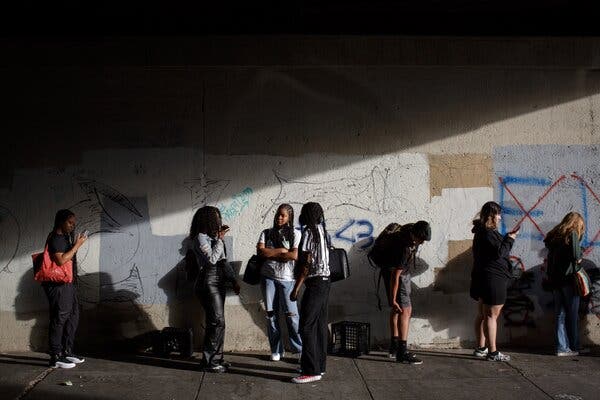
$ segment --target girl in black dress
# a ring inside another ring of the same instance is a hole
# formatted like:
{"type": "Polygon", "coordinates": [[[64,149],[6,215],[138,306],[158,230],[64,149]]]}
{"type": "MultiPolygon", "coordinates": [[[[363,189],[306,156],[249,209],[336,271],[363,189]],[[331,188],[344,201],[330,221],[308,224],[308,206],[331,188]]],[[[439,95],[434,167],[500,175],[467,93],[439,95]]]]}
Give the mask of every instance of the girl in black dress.
{"type": "Polygon", "coordinates": [[[474,353],[477,357],[485,357],[490,361],[510,361],[510,356],[500,353],[496,347],[497,321],[499,315],[506,300],[508,284],[510,279],[512,266],[508,258],[518,231],[518,227],[503,237],[497,230],[498,224],[501,219],[501,206],[494,202],[488,202],[483,205],[478,218],[473,221],[472,233],[474,233],[473,246],[474,263],[473,268],[470,295],[479,302],[479,312],[475,322],[476,334],[479,346],[474,353]],[[487,340],[488,347],[484,346],[487,340]]]}

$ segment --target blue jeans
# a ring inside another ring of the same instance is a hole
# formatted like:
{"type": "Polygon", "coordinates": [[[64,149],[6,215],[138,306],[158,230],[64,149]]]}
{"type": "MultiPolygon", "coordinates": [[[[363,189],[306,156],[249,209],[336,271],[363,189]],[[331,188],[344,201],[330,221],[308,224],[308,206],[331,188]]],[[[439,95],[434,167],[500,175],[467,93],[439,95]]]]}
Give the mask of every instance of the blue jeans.
{"type": "Polygon", "coordinates": [[[280,310],[283,308],[286,320],[289,340],[292,352],[299,353],[302,351],[302,341],[299,334],[299,317],[297,303],[290,301],[290,294],[293,289],[295,281],[281,281],[265,277],[263,277],[261,283],[261,287],[264,298],[267,315],[267,327],[270,346],[272,354],[283,354],[284,350],[279,323],[280,310]]]}
{"type": "Polygon", "coordinates": [[[579,351],[578,320],[578,313],[580,298],[575,291],[574,285],[569,284],[553,290],[555,309],[556,343],[557,347],[556,352],[575,351],[579,351]]]}

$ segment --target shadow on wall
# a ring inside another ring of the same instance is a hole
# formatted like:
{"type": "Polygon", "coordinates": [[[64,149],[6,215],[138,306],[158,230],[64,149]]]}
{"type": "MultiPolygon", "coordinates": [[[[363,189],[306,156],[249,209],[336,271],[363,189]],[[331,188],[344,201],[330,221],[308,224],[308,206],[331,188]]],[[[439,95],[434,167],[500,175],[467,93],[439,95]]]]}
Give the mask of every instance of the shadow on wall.
{"type": "MultiPolygon", "coordinates": [[[[370,323],[371,348],[377,348],[386,349],[389,344],[389,310],[388,301],[383,280],[379,280],[380,269],[371,265],[367,259],[367,255],[374,238],[365,238],[355,242],[347,252],[351,271],[350,277],[345,280],[332,283],[329,301],[329,311],[328,320],[330,324],[342,321],[366,322],[370,323]],[[380,301],[382,310],[377,307],[380,301]]],[[[411,274],[413,278],[419,276],[430,267],[424,260],[418,257],[415,266],[411,268],[411,274]]],[[[413,293],[419,290],[413,283],[413,293]]]]}
{"type": "MultiPolygon", "coordinates": [[[[200,352],[204,340],[205,324],[205,313],[198,295],[195,290],[193,281],[188,281],[185,270],[185,262],[184,258],[187,251],[192,245],[191,241],[186,237],[181,243],[179,251],[182,259],[158,281],[158,286],[165,294],[167,298],[168,316],[167,326],[181,328],[192,328],[194,349],[200,352]]],[[[264,331],[266,338],[266,326],[264,322],[264,313],[258,300],[260,296],[259,286],[253,286],[243,283],[239,275],[238,280],[241,286],[241,297],[240,301],[256,325],[264,331]]],[[[230,261],[235,272],[238,275],[242,262],[238,261],[230,261]]],[[[231,326],[231,317],[225,309],[226,326],[231,326]]],[[[228,285],[227,296],[233,293],[228,285]]],[[[231,328],[226,328],[227,333],[231,328]]]]}
{"type": "MultiPolygon", "coordinates": [[[[413,316],[427,319],[435,333],[446,329],[448,339],[441,338],[433,343],[453,346],[470,347],[475,344],[474,321],[477,311],[477,302],[470,297],[471,272],[473,263],[472,248],[469,248],[448,261],[445,267],[436,272],[433,284],[428,287],[414,290],[413,316]]],[[[545,301],[544,294],[540,297],[533,294],[542,292],[541,283],[542,270],[540,265],[523,272],[518,264],[515,267],[514,279],[510,282],[506,301],[499,324],[499,343],[507,343],[513,346],[549,345],[548,327],[546,321],[549,317],[548,312],[540,309],[545,301]]]]}
{"type": "Polygon", "coordinates": [[[30,349],[34,351],[46,352],[48,349],[48,324],[49,320],[48,301],[40,283],[34,280],[32,271],[22,275],[18,285],[17,294],[15,301],[15,315],[17,320],[22,321],[33,321],[33,325],[30,332],[29,343],[30,349]]]}
{"type": "Polygon", "coordinates": [[[581,345],[586,346],[593,346],[600,342],[597,331],[600,324],[600,269],[595,263],[588,259],[582,259],[582,265],[591,280],[591,295],[581,300],[580,308],[580,335],[581,345]]]}
{"type": "Polygon", "coordinates": [[[194,282],[188,281],[185,270],[185,262],[184,258],[187,251],[191,246],[191,240],[186,237],[181,243],[179,253],[182,258],[179,262],[158,281],[158,286],[165,294],[167,298],[168,316],[167,326],[181,328],[191,328],[193,332],[194,349],[200,350],[204,335],[204,311],[198,298],[194,290],[194,282]]]}
{"type": "MultiPolygon", "coordinates": [[[[76,348],[87,353],[108,353],[116,351],[134,352],[144,350],[149,346],[149,338],[143,335],[156,329],[143,307],[136,303],[137,294],[127,290],[111,290],[111,276],[105,273],[92,273],[79,276],[78,295],[80,306],[80,319],[75,342],[76,348]],[[103,286],[103,298],[97,299],[99,288],[98,283],[103,286]]],[[[18,294],[15,303],[16,316],[18,320],[34,320],[29,340],[31,350],[43,352],[48,352],[48,328],[49,316],[47,299],[39,283],[34,281],[30,274],[24,274],[19,284],[18,294]],[[37,311],[30,311],[32,303],[31,292],[35,294],[34,302],[37,311]]]]}

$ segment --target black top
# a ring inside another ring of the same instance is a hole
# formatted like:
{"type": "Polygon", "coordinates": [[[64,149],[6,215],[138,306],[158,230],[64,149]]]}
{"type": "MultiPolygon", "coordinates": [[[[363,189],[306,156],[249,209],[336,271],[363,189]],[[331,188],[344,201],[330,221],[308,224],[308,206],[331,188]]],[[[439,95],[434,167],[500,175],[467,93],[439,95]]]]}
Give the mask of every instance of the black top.
{"type": "MultiPolygon", "coordinates": [[[[59,234],[52,232],[49,236],[47,242],[48,246],[48,250],[50,254],[61,253],[65,253],[69,251],[73,248],[74,244],[72,239],[70,235],[64,234],[59,234]]],[[[75,283],[77,279],[77,264],[76,255],[74,255],[72,259],[73,263],[73,282],[75,283]]]]}
{"type": "Polygon", "coordinates": [[[397,269],[408,270],[410,261],[414,263],[416,260],[415,256],[417,248],[418,247],[413,245],[412,239],[410,234],[411,228],[413,224],[406,224],[397,232],[392,234],[390,240],[392,244],[393,248],[392,254],[394,255],[394,260],[391,266],[392,268],[397,269]]]}
{"type": "Polygon", "coordinates": [[[568,242],[560,239],[544,243],[549,250],[547,260],[547,274],[551,284],[555,287],[562,287],[573,283],[572,274],[579,270],[577,262],[582,256],[582,250],[577,233],[573,231],[570,236],[568,242]]]}
{"type": "Polygon", "coordinates": [[[476,227],[474,229],[473,249],[474,261],[473,271],[475,275],[482,274],[510,278],[512,266],[509,258],[510,252],[515,241],[507,235],[503,237],[498,231],[492,228],[476,227]]]}

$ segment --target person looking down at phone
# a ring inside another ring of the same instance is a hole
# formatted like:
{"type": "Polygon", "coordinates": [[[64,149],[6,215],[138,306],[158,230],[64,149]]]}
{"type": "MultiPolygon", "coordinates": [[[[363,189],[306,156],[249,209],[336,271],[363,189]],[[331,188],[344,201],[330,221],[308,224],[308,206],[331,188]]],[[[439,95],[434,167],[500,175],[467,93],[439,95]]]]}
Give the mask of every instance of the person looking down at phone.
{"type": "Polygon", "coordinates": [[[509,255],[519,230],[518,226],[503,237],[497,230],[501,217],[501,205],[491,201],[484,204],[478,216],[473,222],[472,232],[474,233],[473,246],[473,252],[474,260],[470,293],[471,297],[478,301],[478,314],[475,321],[475,328],[478,345],[473,354],[479,357],[485,357],[490,361],[510,361],[510,356],[499,352],[496,347],[497,325],[497,320],[506,301],[508,284],[511,277],[512,266],[509,259],[509,255]]]}
{"type": "Polygon", "coordinates": [[[194,248],[201,270],[196,282],[195,293],[199,294],[200,300],[205,312],[205,329],[202,366],[205,371],[219,373],[226,372],[229,366],[223,359],[223,349],[225,330],[224,306],[227,282],[232,283],[234,291],[239,296],[240,287],[236,279],[235,274],[230,264],[227,260],[225,245],[223,240],[229,227],[222,224],[221,214],[218,208],[210,206],[204,206],[195,213],[190,229],[189,239],[195,240],[196,245],[194,248]]]}
{"type": "Polygon", "coordinates": [[[50,359],[49,366],[53,368],[72,368],[76,365],[85,361],[82,357],[77,356],[73,353],[74,341],[79,319],[79,306],[77,294],[77,266],[76,253],[87,239],[87,234],[74,235],[76,224],[76,218],[74,213],[66,208],[56,212],[53,230],[49,235],[46,242],[50,256],[56,264],[61,265],[71,262],[73,271],[73,283],[42,282],[42,287],[48,300],[50,309],[49,332],[49,351],[50,359]]]}

